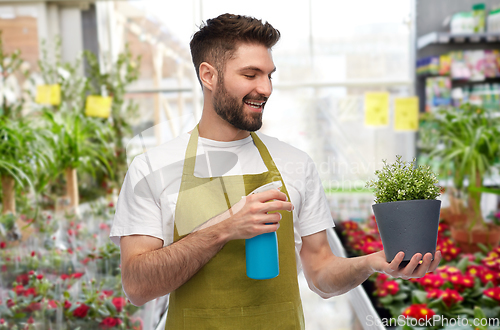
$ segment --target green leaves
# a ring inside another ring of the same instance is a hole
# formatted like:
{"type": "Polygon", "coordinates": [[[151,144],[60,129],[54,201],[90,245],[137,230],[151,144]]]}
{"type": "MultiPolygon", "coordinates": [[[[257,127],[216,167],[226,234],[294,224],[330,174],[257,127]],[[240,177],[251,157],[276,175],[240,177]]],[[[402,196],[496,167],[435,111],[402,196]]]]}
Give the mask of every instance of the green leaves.
{"type": "Polygon", "coordinates": [[[436,185],[438,181],[435,174],[431,170],[429,166],[422,166],[415,167],[416,160],[407,163],[401,160],[402,156],[398,155],[395,164],[387,164],[385,159],[383,168],[375,172],[379,180],[370,180],[365,187],[374,189],[375,199],[375,203],[381,203],[408,200],[435,199],[440,195],[440,187],[436,185]]]}
{"type": "Polygon", "coordinates": [[[47,136],[51,133],[35,124],[34,121],[24,119],[14,120],[7,118],[0,118],[0,153],[2,156],[0,160],[0,176],[5,176],[12,177],[19,186],[35,188],[34,182],[36,182],[40,171],[46,170],[53,155],[48,143],[47,136]]]}
{"type": "Polygon", "coordinates": [[[471,182],[471,187],[475,185],[476,177],[476,173],[479,173],[481,177],[490,170],[499,154],[500,150],[497,137],[500,132],[500,122],[499,118],[489,111],[470,104],[466,104],[457,109],[453,108],[440,110],[432,120],[436,128],[436,132],[440,138],[442,146],[430,153],[429,157],[439,157],[442,161],[442,167],[446,167],[445,162],[452,162],[454,166],[454,170],[459,178],[455,183],[459,185],[457,188],[461,188],[465,177],[468,177],[471,182]]]}

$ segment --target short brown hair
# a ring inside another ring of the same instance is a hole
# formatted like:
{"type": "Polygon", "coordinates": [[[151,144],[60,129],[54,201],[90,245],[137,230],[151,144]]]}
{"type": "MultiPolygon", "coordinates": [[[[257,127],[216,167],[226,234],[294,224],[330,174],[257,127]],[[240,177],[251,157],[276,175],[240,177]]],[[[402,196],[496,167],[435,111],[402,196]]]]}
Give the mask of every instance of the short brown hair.
{"type": "Polygon", "coordinates": [[[199,67],[202,62],[207,62],[214,66],[220,73],[228,59],[230,59],[234,53],[238,44],[242,42],[255,43],[271,48],[277,43],[280,38],[280,32],[267,22],[263,23],[261,20],[247,16],[230,14],[226,13],[212,19],[207,20],[193,36],[190,43],[191,53],[197,76],[201,83],[199,75],[199,67]]]}

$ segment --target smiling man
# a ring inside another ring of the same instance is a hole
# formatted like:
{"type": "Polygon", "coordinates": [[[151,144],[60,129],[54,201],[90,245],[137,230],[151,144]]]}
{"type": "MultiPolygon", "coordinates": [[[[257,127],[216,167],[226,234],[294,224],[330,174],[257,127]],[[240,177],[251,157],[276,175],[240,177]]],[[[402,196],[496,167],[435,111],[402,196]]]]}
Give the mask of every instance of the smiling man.
{"type": "Polygon", "coordinates": [[[194,64],[204,95],[203,113],[199,124],[190,132],[136,157],[130,167],[122,187],[110,238],[121,247],[122,276],[123,288],[132,303],[138,305],[170,293],[170,298],[166,329],[305,329],[297,278],[297,274],[303,269],[311,289],[324,298],[344,293],[359,285],[375,272],[383,272],[395,277],[409,278],[421,277],[438,266],[442,254],[414,255],[407,266],[399,269],[404,253],[399,253],[391,263],[387,263],[383,251],[362,257],[345,259],[332,254],[325,231],[334,226],[319,177],[312,161],[305,153],[274,138],[255,132],[261,128],[265,105],[272,92],[271,76],[276,71],[271,50],[280,38],[280,33],[269,24],[251,17],[226,14],[207,21],[194,36],[190,44],[194,64]],[[278,233],[279,275],[273,279],[257,280],[245,276],[245,240],[270,231],[278,233]],[[281,184],[281,189],[249,194],[257,188],[276,181],[281,184]]]}

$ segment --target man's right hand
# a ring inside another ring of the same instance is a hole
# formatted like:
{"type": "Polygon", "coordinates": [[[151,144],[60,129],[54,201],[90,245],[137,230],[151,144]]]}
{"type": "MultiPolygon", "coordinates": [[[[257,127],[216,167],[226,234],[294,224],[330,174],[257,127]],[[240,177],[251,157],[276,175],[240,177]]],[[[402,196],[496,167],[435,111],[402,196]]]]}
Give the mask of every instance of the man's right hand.
{"type": "Polygon", "coordinates": [[[250,195],[245,197],[231,208],[233,215],[222,223],[228,234],[228,240],[243,239],[248,239],[264,233],[274,232],[278,229],[281,216],[279,212],[269,213],[270,212],[283,210],[289,212],[293,210],[293,206],[291,202],[287,201],[287,195],[276,189],[250,195]]]}
{"type": "Polygon", "coordinates": [[[127,296],[134,305],[141,305],[153,299],[173,291],[186,282],[204,266],[212,257],[216,255],[229,240],[246,239],[265,233],[276,231],[279,227],[280,213],[267,213],[274,211],[282,210],[289,211],[293,210],[292,204],[288,202],[285,194],[277,190],[272,190],[245,197],[227,212],[228,217],[222,221],[208,222],[209,226],[203,227],[170,245],[163,247],[160,239],[148,236],[136,235],[122,237],[120,243],[121,251],[122,283],[127,296]]]}

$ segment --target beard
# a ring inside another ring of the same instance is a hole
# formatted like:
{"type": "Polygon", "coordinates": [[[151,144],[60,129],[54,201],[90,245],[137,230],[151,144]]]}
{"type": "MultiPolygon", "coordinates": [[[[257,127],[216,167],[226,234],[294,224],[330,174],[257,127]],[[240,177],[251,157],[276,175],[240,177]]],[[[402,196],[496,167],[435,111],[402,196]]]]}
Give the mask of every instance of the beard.
{"type": "Polygon", "coordinates": [[[213,103],[215,112],[224,120],[236,128],[242,130],[253,132],[259,130],[262,125],[262,112],[257,112],[245,113],[244,108],[245,104],[244,102],[249,99],[266,101],[267,97],[260,95],[254,95],[248,94],[241,100],[239,100],[235,97],[229,94],[225,88],[223,76],[219,75],[220,79],[217,84],[217,88],[213,97],[213,103]]]}

